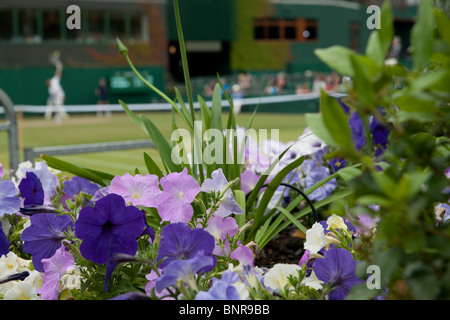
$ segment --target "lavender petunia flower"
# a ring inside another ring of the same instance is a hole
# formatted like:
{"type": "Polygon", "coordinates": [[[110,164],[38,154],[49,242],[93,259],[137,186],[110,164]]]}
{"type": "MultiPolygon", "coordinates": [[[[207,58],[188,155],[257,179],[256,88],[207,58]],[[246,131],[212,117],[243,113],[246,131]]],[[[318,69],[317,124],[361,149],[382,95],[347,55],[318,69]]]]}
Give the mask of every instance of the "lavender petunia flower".
{"type": "Polygon", "coordinates": [[[179,222],[167,225],[162,228],[160,247],[158,254],[157,261],[162,261],[159,266],[163,269],[165,267],[171,262],[175,260],[190,259],[196,256],[196,254],[202,251],[204,255],[213,257],[214,265],[209,266],[205,272],[212,270],[216,262],[216,258],[213,256],[213,252],[215,245],[214,237],[206,231],[199,228],[191,229],[188,224],[179,222]]]}
{"type": "Polygon", "coordinates": [[[26,177],[22,179],[19,184],[19,188],[21,196],[24,200],[24,206],[31,205],[42,205],[44,202],[44,191],[41,182],[34,172],[28,171],[30,172],[26,172],[26,177]]]}
{"type": "Polygon", "coordinates": [[[241,187],[242,191],[246,194],[250,193],[254,188],[259,180],[261,176],[255,173],[251,168],[247,167],[246,168],[242,173],[241,176],[241,187]]]}
{"type": "Polygon", "coordinates": [[[194,300],[240,300],[241,298],[237,289],[233,284],[239,282],[240,280],[237,274],[230,270],[226,270],[222,275],[220,279],[216,278],[216,277],[212,279],[213,283],[211,287],[207,292],[203,291],[199,292],[194,300]]]}
{"type": "Polygon", "coordinates": [[[35,292],[41,294],[41,298],[44,300],[58,300],[58,289],[60,282],[61,277],[63,276],[65,272],[72,270],[75,266],[75,262],[73,257],[71,253],[67,251],[64,246],[61,246],[55,253],[51,258],[43,259],[41,261],[44,267],[43,286],[35,292]]]}
{"type": "Polygon", "coordinates": [[[19,191],[13,182],[8,180],[3,180],[5,181],[0,181],[0,218],[4,214],[13,214],[19,211],[21,203],[18,195],[19,191]]]}
{"type": "Polygon", "coordinates": [[[188,222],[191,218],[193,214],[193,208],[191,204],[200,190],[199,184],[193,177],[187,174],[187,170],[185,167],[182,172],[178,173],[178,172],[171,173],[161,179],[160,183],[163,189],[163,191],[159,197],[157,207],[159,215],[163,221],[178,222],[188,222]]]}
{"type": "Polygon", "coordinates": [[[175,286],[180,278],[184,283],[190,284],[194,284],[196,274],[206,269],[211,269],[215,266],[215,261],[212,256],[204,256],[201,251],[192,258],[185,260],[174,260],[169,263],[162,271],[161,277],[158,278],[155,285],[155,291],[160,292],[164,289],[170,286],[175,286]]]}
{"type": "MultiPolygon", "coordinates": [[[[91,195],[93,196],[99,188],[98,185],[86,179],[77,176],[73,176],[71,180],[64,181],[64,187],[63,189],[64,193],[61,197],[61,202],[64,203],[69,199],[73,199],[76,194],[77,196],[80,192],[91,195]]],[[[86,199],[86,204],[89,203],[86,199]]]]}
{"type": "Polygon", "coordinates": [[[110,188],[109,184],[108,186],[101,188],[95,192],[95,193],[91,199],[94,203],[95,202],[99,200],[109,194],[109,186],[110,188]]]}
{"type": "MultiPolygon", "coordinates": [[[[242,208],[236,202],[231,189],[229,187],[222,196],[218,208],[213,214],[219,217],[226,217],[232,214],[243,214],[244,212],[242,208]]],[[[205,179],[200,189],[202,191],[208,193],[212,192],[217,193],[222,192],[222,191],[228,183],[227,179],[223,173],[222,169],[218,169],[211,173],[211,179],[205,179]]]]}
{"type": "Polygon", "coordinates": [[[110,194],[96,202],[95,207],[85,207],[80,211],[78,219],[75,224],[75,235],[82,240],[80,247],[81,254],[87,259],[99,264],[104,264],[112,257],[114,253],[123,253],[133,255],[136,253],[138,245],[136,240],[143,232],[145,228],[144,215],[140,210],[133,206],[126,206],[124,199],[120,196],[115,194],[110,194]]]}
{"type": "Polygon", "coordinates": [[[238,247],[230,253],[230,258],[239,262],[239,266],[252,265],[250,266],[254,267],[254,255],[252,249],[247,246],[242,245],[240,239],[237,243],[238,247]]]}
{"type": "Polygon", "coordinates": [[[228,240],[227,235],[231,238],[239,231],[239,227],[236,221],[233,217],[227,217],[223,218],[221,217],[217,217],[213,215],[209,218],[207,227],[204,230],[208,231],[215,239],[216,243],[215,249],[214,249],[213,253],[217,255],[224,255],[224,253],[220,245],[219,246],[219,241],[223,241],[225,249],[225,254],[228,254],[229,247],[230,245],[228,240]]]}
{"type": "Polygon", "coordinates": [[[48,213],[44,214],[34,215],[30,217],[31,226],[24,229],[21,235],[21,240],[24,241],[23,248],[24,251],[31,254],[33,264],[36,270],[40,272],[44,272],[43,265],[41,261],[43,259],[49,258],[53,256],[57,249],[61,247],[61,241],[65,239],[66,237],[64,233],[69,227],[73,228],[73,223],[70,217],[66,215],[59,215],[48,213]]]}
{"type": "Polygon", "coordinates": [[[161,193],[159,187],[158,176],[148,174],[144,175],[136,174],[135,176],[131,176],[128,172],[121,176],[115,176],[112,180],[109,189],[109,193],[114,193],[122,196],[128,204],[128,202],[135,206],[156,207],[158,197],[161,193]]]}
{"type": "Polygon", "coordinates": [[[355,273],[355,270],[357,263],[350,252],[341,248],[332,248],[324,252],[324,258],[317,259],[314,264],[313,270],[319,280],[323,281],[325,285],[329,283],[333,289],[329,294],[329,300],[343,300],[351,289],[357,284],[361,283],[363,280],[357,277],[355,273]]]}
{"type": "Polygon", "coordinates": [[[361,150],[362,148],[365,144],[365,130],[364,125],[361,119],[356,111],[352,113],[348,122],[351,129],[352,136],[353,142],[357,150],[361,150]]]}
{"type": "MultiPolygon", "coordinates": [[[[319,166],[312,164],[304,180],[306,189],[311,187],[318,182],[328,177],[329,177],[330,173],[328,168],[323,166],[319,166]]],[[[331,193],[337,186],[337,183],[335,177],[325,183],[321,186],[314,190],[308,197],[312,200],[319,201],[324,199],[328,197],[331,193]]]]}

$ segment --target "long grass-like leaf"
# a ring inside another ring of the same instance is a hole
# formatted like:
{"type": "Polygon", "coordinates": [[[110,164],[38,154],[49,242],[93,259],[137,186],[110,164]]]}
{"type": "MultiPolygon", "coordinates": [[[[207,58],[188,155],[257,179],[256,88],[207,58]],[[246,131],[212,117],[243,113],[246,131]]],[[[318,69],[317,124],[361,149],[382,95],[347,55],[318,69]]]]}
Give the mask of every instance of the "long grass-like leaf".
{"type": "Polygon", "coordinates": [[[108,185],[110,181],[115,177],[113,175],[95,170],[85,168],[53,157],[48,155],[41,155],[41,158],[51,167],[55,169],[70,173],[75,175],[86,179],[90,181],[98,184],[102,186],[108,185]]]}
{"type": "Polygon", "coordinates": [[[164,174],[159,167],[154,161],[148,154],[144,152],[144,161],[148,171],[150,174],[154,174],[158,176],[160,178],[164,176],[164,174]]]}
{"type": "Polygon", "coordinates": [[[181,172],[183,168],[181,160],[177,155],[173,155],[179,158],[176,159],[176,164],[172,159],[172,148],[170,144],[167,140],[149,118],[145,116],[142,116],[143,125],[154,143],[161,157],[161,159],[168,172],[181,172]]]}
{"type": "Polygon", "coordinates": [[[293,170],[302,164],[305,158],[306,157],[300,157],[287,165],[278,173],[275,176],[270,182],[267,187],[259,203],[254,219],[253,229],[249,236],[251,238],[255,234],[263,220],[268,218],[264,217],[267,207],[275,192],[278,187],[285,177],[293,170]]]}

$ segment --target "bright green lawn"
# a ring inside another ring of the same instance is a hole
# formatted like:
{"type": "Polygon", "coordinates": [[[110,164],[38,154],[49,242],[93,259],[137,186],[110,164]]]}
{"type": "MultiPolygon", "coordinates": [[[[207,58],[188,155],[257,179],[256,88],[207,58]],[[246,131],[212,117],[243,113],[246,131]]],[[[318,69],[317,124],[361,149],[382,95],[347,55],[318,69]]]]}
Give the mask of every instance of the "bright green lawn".
{"type": "MultiPolygon", "coordinates": [[[[73,115],[61,125],[57,125],[40,117],[25,118],[22,127],[22,144],[24,148],[52,146],[128,140],[145,139],[149,137],[134,122],[123,113],[116,113],[110,118],[98,118],[94,115],[73,115]]],[[[142,172],[146,172],[143,157],[144,151],[151,155],[155,160],[159,161],[159,157],[155,150],[129,150],[125,151],[105,152],[59,156],[60,159],[91,168],[114,174],[122,174],[128,171],[133,173],[136,167],[142,172]]],[[[279,129],[280,140],[284,142],[297,139],[306,126],[305,117],[300,114],[261,114],[256,115],[253,126],[254,129],[279,129]]],[[[172,129],[172,117],[170,112],[153,112],[146,114],[156,125],[169,140],[172,129]]],[[[6,132],[0,132],[0,161],[6,169],[9,165],[7,139],[6,132]]],[[[245,113],[237,117],[238,126],[245,126],[252,115],[245,113]]],[[[181,126],[181,120],[176,123],[181,126]]]]}

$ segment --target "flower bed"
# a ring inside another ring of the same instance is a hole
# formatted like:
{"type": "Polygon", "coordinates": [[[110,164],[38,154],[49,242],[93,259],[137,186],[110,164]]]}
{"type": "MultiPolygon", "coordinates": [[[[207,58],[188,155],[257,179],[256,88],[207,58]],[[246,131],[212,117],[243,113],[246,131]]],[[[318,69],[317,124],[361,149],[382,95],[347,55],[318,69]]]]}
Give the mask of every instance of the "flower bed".
{"type": "MultiPolygon", "coordinates": [[[[176,103],[143,79],[145,83],[169,102],[181,117],[182,124],[174,124],[175,137],[170,144],[148,117],[135,114],[121,101],[124,110],[157,146],[165,168],[158,167],[150,156],[143,154],[148,173],[132,172],[119,176],[80,167],[43,154],[43,162],[21,164],[17,172],[5,174],[0,169],[0,212],[3,231],[0,235],[0,297],[5,300],[20,299],[64,300],[133,299],[240,300],[445,299],[450,298],[449,213],[449,101],[446,83],[450,78],[449,57],[443,53],[450,45],[448,34],[450,23],[442,12],[432,8],[430,2],[422,1],[412,39],[414,46],[413,71],[398,65],[385,67],[384,59],[393,35],[391,10],[388,0],[382,7],[383,28],[371,35],[365,56],[341,47],[317,50],[317,55],[334,70],[352,78],[346,98],[337,100],[321,92],[321,113],[307,115],[309,127],[294,142],[283,145],[275,139],[254,139],[249,133],[251,126],[240,128],[235,125],[232,99],[226,127],[222,127],[221,84],[216,84],[210,109],[200,97],[200,120],[195,119],[190,95],[186,106],[178,94],[176,103]],[[289,261],[262,260],[277,251],[275,243],[294,243],[289,261]]],[[[119,40],[119,49],[138,76],[125,48],[119,40]]],[[[187,72],[185,55],[182,61],[187,72]]],[[[189,76],[186,85],[189,93],[189,76]]]]}

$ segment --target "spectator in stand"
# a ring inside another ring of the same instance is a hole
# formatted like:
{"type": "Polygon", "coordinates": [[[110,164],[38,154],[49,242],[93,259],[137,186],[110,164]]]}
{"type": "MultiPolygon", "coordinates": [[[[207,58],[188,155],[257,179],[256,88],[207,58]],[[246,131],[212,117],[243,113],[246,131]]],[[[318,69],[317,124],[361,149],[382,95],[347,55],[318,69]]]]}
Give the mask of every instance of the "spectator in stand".
{"type": "Polygon", "coordinates": [[[326,85],[325,76],[321,73],[317,73],[314,79],[313,86],[313,92],[317,92],[320,93],[321,89],[326,89],[326,85]]]}

